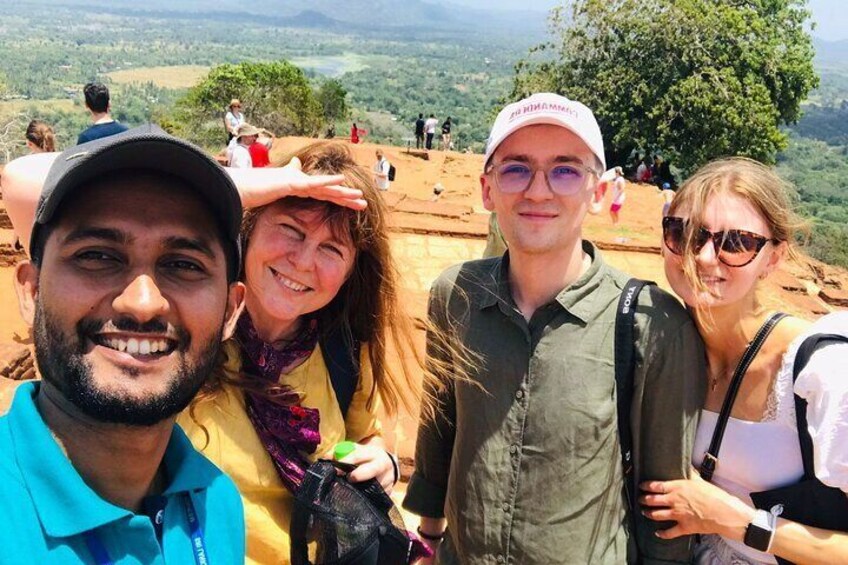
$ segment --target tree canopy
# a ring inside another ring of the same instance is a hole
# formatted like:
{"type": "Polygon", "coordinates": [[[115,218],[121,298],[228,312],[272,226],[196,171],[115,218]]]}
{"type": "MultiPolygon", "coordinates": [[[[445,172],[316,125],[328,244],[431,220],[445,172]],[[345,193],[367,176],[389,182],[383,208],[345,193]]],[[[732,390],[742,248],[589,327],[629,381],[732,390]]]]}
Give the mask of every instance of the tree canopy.
{"type": "Polygon", "coordinates": [[[810,16],[804,0],[575,0],[553,11],[550,23],[553,40],[534,49],[531,58],[517,64],[513,92],[515,98],[540,90],[551,90],[583,102],[595,111],[603,131],[609,163],[623,163],[634,150],[665,153],[685,174],[716,157],[742,154],[772,164],[778,152],[787,146],[787,135],[779,126],[799,120],[801,102],[819,82],[813,67],[813,45],[804,25],[810,16]]]}
{"type": "Polygon", "coordinates": [[[323,82],[320,87],[317,95],[322,108],[324,120],[327,124],[332,124],[339,120],[346,119],[350,113],[350,109],[347,102],[347,92],[341,82],[335,79],[330,79],[323,82]]]}
{"type": "Polygon", "coordinates": [[[302,70],[287,61],[249,62],[237,64],[225,64],[214,67],[200,83],[192,88],[177,103],[173,113],[160,119],[166,127],[174,133],[205,146],[221,145],[224,134],[222,119],[232,98],[241,100],[247,121],[256,126],[265,128],[277,135],[303,135],[310,136],[318,134],[323,122],[323,111],[322,106],[302,70]]]}

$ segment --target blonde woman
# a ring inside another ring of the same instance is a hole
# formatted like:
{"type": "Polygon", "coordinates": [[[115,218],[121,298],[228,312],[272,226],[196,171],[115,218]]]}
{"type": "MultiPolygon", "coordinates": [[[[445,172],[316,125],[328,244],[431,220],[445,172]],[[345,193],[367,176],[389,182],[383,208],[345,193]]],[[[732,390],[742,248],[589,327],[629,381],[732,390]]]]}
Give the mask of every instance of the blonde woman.
{"type": "Polygon", "coordinates": [[[848,534],[793,521],[791,499],[784,493],[785,508],[777,503],[757,510],[752,501],[766,491],[798,484],[805,474],[800,438],[811,438],[814,496],[828,496],[829,502],[813,509],[813,519],[848,520],[848,376],[844,367],[848,346],[840,342],[815,351],[793,384],[794,361],[803,340],[813,334],[848,335],[848,314],[831,314],[812,324],[799,318],[776,316],[758,300],[758,288],[793,252],[795,233],[802,224],[792,211],[783,182],[769,168],[748,159],[736,158],[713,162],[695,173],[679,190],[663,221],[663,251],[666,275],[671,286],[690,309],[706,346],[709,380],[692,462],[711,482],[698,477],[689,480],[643,483],[642,510],[651,519],[674,522],[673,526],[657,534],[664,538],[702,533],[695,560],[698,564],[848,563],[848,534]],[[806,403],[807,426],[798,430],[794,397],[806,403]],[[723,437],[715,432],[723,410],[729,410],[723,437]],[[738,375],[739,389],[733,402],[733,374],[738,375]],[[752,359],[746,371],[742,357],[752,359]],[[758,353],[752,343],[763,343],[758,353]]]}

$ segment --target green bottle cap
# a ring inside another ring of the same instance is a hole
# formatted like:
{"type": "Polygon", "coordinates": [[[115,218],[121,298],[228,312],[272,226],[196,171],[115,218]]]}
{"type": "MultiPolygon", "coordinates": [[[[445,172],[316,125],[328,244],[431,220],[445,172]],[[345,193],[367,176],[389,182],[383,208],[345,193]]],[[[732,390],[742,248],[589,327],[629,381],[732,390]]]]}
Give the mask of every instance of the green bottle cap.
{"type": "Polygon", "coordinates": [[[344,441],[339,443],[335,446],[334,453],[334,460],[340,460],[346,457],[356,449],[356,443],[349,441],[344,441]]]}

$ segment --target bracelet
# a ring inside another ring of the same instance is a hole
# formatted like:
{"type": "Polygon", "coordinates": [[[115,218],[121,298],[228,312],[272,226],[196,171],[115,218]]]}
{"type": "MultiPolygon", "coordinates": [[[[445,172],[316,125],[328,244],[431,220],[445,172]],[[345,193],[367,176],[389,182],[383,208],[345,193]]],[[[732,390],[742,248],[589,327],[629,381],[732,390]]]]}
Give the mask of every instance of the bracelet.
{"type": "Polygon", "coordinates": [[[444,533],[438,535],[434,535],[428,534],[422,531],[420,525],[417,528],[417,533],[422,539],[433,542],[441,542],[444,538],[444,533]]]}
{"type": "Polygon", "coordinates": [[[392,464],[394,477],[393,484],[397,484],[400,478],[400,470],[399,463],[396,456],[386,450],[386,454],[387,454],[392,464]]]}

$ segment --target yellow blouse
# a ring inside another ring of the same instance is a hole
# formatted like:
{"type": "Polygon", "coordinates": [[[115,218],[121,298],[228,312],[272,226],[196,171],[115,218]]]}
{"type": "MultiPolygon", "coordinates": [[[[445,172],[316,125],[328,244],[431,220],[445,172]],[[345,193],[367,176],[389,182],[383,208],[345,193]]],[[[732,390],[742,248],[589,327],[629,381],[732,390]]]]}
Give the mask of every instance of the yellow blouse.
{"type": "MultiPolygon", "coordinates": [[[[246,563],[268,565],[290,562],[289,527],[294,498],[280,480],[271,459],[254,429],[246,412],[243,392],[226,385],[223,390],[212,399],[195,403],[194,420],[186,409],[177,420],[197,449],[217,465],[234,480],[243,498],[247,531],[246,563]]],[[[372,376],[367,358],[367,349],[363,347],[361,359],[361,376],[347,413],[347,419],[343,419],[319,345],[307,360],[289,373],[281,375],[280,381],[301,395],[301,405],[319,410],[321,443],[314,454],[309,455],[310,462],[330,452],[337,443],[346,439],[357,442],[380,433],[381,427],[377,417],[378,401],[369,410],[367,402],[372,386],[372,376]]],[[[228,357],[223,369],[230,375],[237,374],[241,366],[237,344],[229,342],[224,346],[228,357]]]]}

